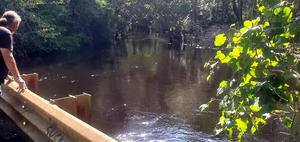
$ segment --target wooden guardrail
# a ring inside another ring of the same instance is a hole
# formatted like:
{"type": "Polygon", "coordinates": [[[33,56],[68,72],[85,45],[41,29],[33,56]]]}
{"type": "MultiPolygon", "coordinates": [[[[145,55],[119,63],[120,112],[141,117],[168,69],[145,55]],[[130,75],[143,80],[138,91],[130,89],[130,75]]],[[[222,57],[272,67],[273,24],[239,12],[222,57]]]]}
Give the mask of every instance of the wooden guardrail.
{"type": "Polygon", "coordinates": [[[14,120],[17,125],[35,141],[42,142],[46,141],[65,142],[72,142],[70,141],[79,142],[117,142],[114,139],[94,128],[88,124],[77,118],[73,116],[69,113],[63,110],[56,105],[46,100],[34,93],[27,89],[22,92],[19,90],[17,82],[5,80],[5,82],[2,86],[3,92],[2,96],[3,100],[0,101],[0,108],[9,116],[14,120]]]}

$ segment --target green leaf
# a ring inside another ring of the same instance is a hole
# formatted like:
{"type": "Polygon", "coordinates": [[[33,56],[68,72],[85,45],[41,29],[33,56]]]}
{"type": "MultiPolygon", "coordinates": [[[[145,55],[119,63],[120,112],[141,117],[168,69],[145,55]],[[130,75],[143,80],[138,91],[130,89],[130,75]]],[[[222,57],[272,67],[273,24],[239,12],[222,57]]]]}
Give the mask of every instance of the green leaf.
{"type": "Polygon", "coordinates": [[[235,24],[231,24],[230,27],[231,28],[235,27],[237,25],[235,24]]]}
{"type": "Polygon", "coordinates": [[[217,51],[216,56],[213,58],[221,60],[225,58],[226,57],[225,54],[222,53],[222,51],[217,51]]]}
{"type": "Polygon", "coordinates": [[[261,107],[252,105],[251,104],[250,108],[252,111],[257,112],[261,110],[261,107]]]}
{"type": "Polygon", "coordinates": [[[256,62],[252,62],[254,63],[250,66],[253,67],[257,67],[259,63],[255,61],[256,62]]]}
{"type": "Polygon", "coordinates": [[[231,140],[233,132],[232,128],[228,129],[227,130],[229,134],[229,137],[231,140]]]}
{"type": "Polygon", "coordinates": [[[211,75],[207,76],[206,80],[209,81],[211,77],[211,75]]]}
{"type": "Polygon", "coordinates": [[[257,25],[261,20],[261,18],[259,17],[255,18],[257,19],[251,20],[252,24],[252,28],[254,26],[258,26],[257,25]]]}
{"type": "Polygon", "coordinates": [[[250,81],[250,84],[254,86],[255,86],[259,83],[256,81],[250,81]]]}
{"type": "Polygon", "coordinates": [[[250,106],[250,108],[253,112],[257,112],[261,110],[261,107],[259,105],[259,98],[258,96],[255,100],[255,103],[254,104],[250,106]]]}
{"type": "Polygon", "coordinates": [[[241,52],[242,52],[243,48],[244,47],[238,46],[236,47],[232,50],[233,51],[229,53],[229,57],[230,56],[233,58],[238,58],[239,57],[241,52]]]}
{"type": "Polygon", "coordinates": [[[219,87],[222,87],[227,88],[227,81],[223,80],[225,81],[220,82],[219,87]]]}
{"type": "Polygon", "coordinates": [[[247,75],[243,77],[244,83],[245,84],[246,84],[250,83],[250,79],[253,77],[249,74],[247,74],[247,75]]]}
{"type": "Polygon", "coordinates": [[[284,12],[284,16],[289,17],[289,16],[291,13],[291,8],[287,7],[285,7],[283,11],[284,12]]]}
{"type": "Polygon", "coordinates": [[[277,15],[283,10],[281,8],[277,8],[274,10],[274,14],[277,15]]]}
{"type": "Polygon", "coordinates": [[[284,120],[284,124],[286,128],[291,128],[292,126],[292,119],[290,117],[286,117],[284,120]]]}
{"type": "Polygon", "coordinates": [[[257,130],[255,126],[253,125],[251,129],[251,133],[254,134],[256,131],[257,130]]]}
{"type": "Polygon", "coordinates": [[[255,68],[251,68],[249,73],[255,78],[257,78],[256,73],[256,69],[255,68]]]}
{"type": "Polygon", "coordinates": [[[266,124],[266,121],[264,119],[256,117],[255,120],[254,126],[257,128],[259,127],[259,124],[266,124]]]}
{"type": "Polygon", "coordinates": [[[211,64],[209,62],[205,62],[204,66],[202,67],[206,68],[211,64]]]}
{"type": "Polygon", "coordinates": [[[214,134],[217,135],[218,135],[225,130],[222,128],[215,128],[214,130],[214,134]]]}
{"type": "Polygon", "coordinates": [[[225,88],[223,87],[218,87],[217,92],[216,96],[217,95],[218,96],[222,94],[225,90],[225,88]]]}
{"type": "Polygon", "coordinates": [[[215,98],[211,98],[209,102],[207,104],[203,104],[200,106],[199,107],[200,112],[202,112],[207,108],[208,108],[211,103],[215,100],[215,98]]]}
{"type": "Polygon", "coordinates": [[[288,18],[287,21],[288,23],[292,22],[293,13],[291,13],[288,18]]]}
{"type": "Polygon", "coordinates": [[[221,60],[221,63],[228,63],[232,58],[230,56],[226,56],[225,58],[221,60]]]}
{"type": "Polygon", "coordinates": [[[268,59],[266,59],[270,62],[267,64],[274,67],[277,66],[279,62],[278,62],[277,58],[276,61],[275,61],[268,59]]]}
{"type": "Polygon", "coordinates": [[[221,95],[225,90],[227,87],[228,82],[226,81],[222,81],[222,83],[221,81],[217,90],[217,96],[221,95]]]}
{"type": "Polygon", "coordinates": [[[264,69],[263,72],[264,75],[267,76],[270,74],[270,71],[266,69],[264,69]]]}
{"type": "Polygon", "coordinates": [[[214,46],[220,46],[224,45],[225,42],[227,38],[225,35],[226,34],[220,34],[216,36],[214,44],[216,45],[214,46]]]}
{"type": "Polygon", "coordinates": [[[289,94],[289,98],[288,99],[290,103],[293,103],[294,99],[293,95],[291,94],[289,94]]]}
{"type": "Polygon", "coordinates": [[[245,21],[244,22],[244,27],[248,28],[252,28],[252,22],[248,20],[247,20],[245,21]]]}
{"type": "Polygon", "coordinates": [[[207,104],[202,104],[199,108],[200,112],[202,112],[208,107],[210,106],[207,104]]]}
{"type": "Polygon", "coordinates": [[[260,56],[258,55],[263,55],[263,53],[262,49],[257,49],[256,52],[257,55],[260,56]]]}
{"type": "Polygon", "coordinates": [[[217,53],[215,57],[213,58],[218,59],[222,62],[220,63],[228,63],[231,59],[231,57],[227,56],[226,55],[221,52],[223,51],[217,51],[217,53]]]}
{"type": "Polygon", "coordinates": [[[261,6],[257,9],[261,12],[264,12],[262,11],[266,8],[263,6],[261,6]]]}
{"type": "Polygon", "coordinates": [[[233,37],[233,42],[236,44],[240,43],[242,38],[240,37],[233,37]]]}
{"type": "Polygon", "coordinates": [[[267,20],[264,24],[264,27],[266,27],[270,26],[270,24],[267,20]]]}
{"type": "Polygon", "coordinates": [[[248,120],[244,121],[240,118],[235,120],[236,122],[237,129],[241,132],[246,132],[247,128],[247,125],[248,121],[246,121],[248,120]]]}
{"type": "Polygon", "coordinates": [[[265,124],[267,122],[261,118],[256,117],[255,121],[256,119],[256,125],[258,125],[260,123],[265,124]]]}

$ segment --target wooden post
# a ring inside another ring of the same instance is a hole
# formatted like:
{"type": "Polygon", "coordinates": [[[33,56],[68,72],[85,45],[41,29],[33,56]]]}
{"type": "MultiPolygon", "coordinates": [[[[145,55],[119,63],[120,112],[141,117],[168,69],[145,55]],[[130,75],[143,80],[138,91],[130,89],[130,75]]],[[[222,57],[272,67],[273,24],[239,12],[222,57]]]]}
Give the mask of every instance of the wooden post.
{"type": "Polygon", "coordinates": [[[78,118],[82,120],[87,123],[90,123],[91,119],[91,95],[86,93],[82,93],[84,94],[74,96],[70,95],[67,97],[60,98],[56,99],[52,99],[49,101],[54,104],[78,118]]]}
{"type": "Polygon", "coordinates": [[[86,123],[90,123],[91,121],[91,95],[86,93],[82,93],[84,94],[78,95],[76,97],[76,103],[77,117],[82,120],[86,122],[86,123]]]}
{"type": "Polygon", "coordinates": [[[76,108],[76,97],[72,96],[68,96],[70,97],[59,98],[57,99],[53,99],[49,100],[51,101],[51,103],[55,104],[62,109],[75,116],[76,116],[77,113],[76,108]]]}
{"type": "Polygon", "coordinates": [[[38,81],[39,83],[38,74],[36,73],[32,73],[34,74],[25,74],[21,75],[22,78],[25,82],[28,88],[28,89],[37,94],[39,93],[39,85],[38,81]]]}

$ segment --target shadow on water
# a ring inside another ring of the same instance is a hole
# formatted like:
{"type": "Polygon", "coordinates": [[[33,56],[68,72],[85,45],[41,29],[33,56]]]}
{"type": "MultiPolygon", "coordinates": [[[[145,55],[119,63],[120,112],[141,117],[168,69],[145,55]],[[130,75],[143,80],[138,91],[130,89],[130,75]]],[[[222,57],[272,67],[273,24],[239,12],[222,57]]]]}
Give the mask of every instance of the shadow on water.
{"type": "Polygon", "coordinates": [[[208,102],[210,98],[216,94],[216,89],[220,81],[226,78],[230,75],[230,70],[223,68],[219,69],[210,81],[206,81],[209,71],[203,67],[204,63],[214,56],[215,51],[207,49],[198,49],[186,50],[180,54],[176,51],[168,48],[168,43],[163,39],[135,38],[127,40],[125,43],[120,43],[115,47],[108,51],[83,57],[75,56],[66,57],[57,63],[21,68],[24,73],[36,72],[40,74],[40,83],[41,95],[47,99],[52,98],[63,97],[69,94],[78,94],[85,92],[92,94],[92,116],[92,126],[106,133],[120,141],[218,141],[225,141],[225,139],[212,136],[213,129],[218,120],[217,106],[213,106],[209,112],[198,114],[196,109],[202,104],[208,102]]]}

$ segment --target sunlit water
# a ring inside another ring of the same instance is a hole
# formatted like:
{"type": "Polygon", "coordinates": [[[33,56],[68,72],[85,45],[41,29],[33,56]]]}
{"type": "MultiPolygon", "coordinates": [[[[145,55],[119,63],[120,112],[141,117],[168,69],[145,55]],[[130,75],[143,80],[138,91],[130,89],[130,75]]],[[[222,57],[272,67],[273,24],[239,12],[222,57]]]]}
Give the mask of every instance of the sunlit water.
{"type": "Polygon", "coordinates": [[[207,141],[213,142],[224,141],[224,139],[216,138],[211,135],[201,132],[195,130],[183,119],[175,115],[158,114],[154,113],[146,112],[132,111],[131,113],[130,111],[126,120],[126,124],[124,128],[120,133],[115,136],[119,141],[142,141],[161,142],[168,141],[172,142],[187,141],[192,141],[190,142],[198,141],[208,142],[207,141]]]}
{"type": "Polygon", "coordinates": [[[84,57],[80,56],[67,57],[55,63],[44,65],[35,65],[21,68],[23,73],[37,72],[40,76],[40,95],[46,99],[64,97],[70,94],[75,95],[84,92],[92,94],[92,121],[91,125],[103,132],[120,141],[129,142],[172,142],[181,141],[200,142],[213,141],[211,142],[225,141],[225,137],[216,137],[212,135],[213,129],[218,120],[218,114],[214,105],[209,112],[199,114],[196,109],[202,104],[208,102],[211,97],[215,95],[217,86],[219,82],[229,76],[230,71],[225,69],[220,69],[210,81],[205,81],[209,71],[203,67],[204,63],[210,59],[215,54],[213,50],[208,50],[198,49],[181,52],[169,49],[166,41],[161,39],[144,39],[127,40],[125,45],[120,45],[109,52],[84,57]]]}

